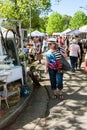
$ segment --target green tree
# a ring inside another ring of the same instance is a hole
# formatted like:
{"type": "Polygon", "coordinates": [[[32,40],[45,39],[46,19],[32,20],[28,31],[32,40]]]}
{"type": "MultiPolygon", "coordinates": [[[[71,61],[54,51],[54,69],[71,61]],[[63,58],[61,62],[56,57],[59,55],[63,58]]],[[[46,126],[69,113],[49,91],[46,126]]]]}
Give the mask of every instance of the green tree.
{"type": "Polygon", "coordinates": [[[48,23],[46,29],[46,30],[48,34],[52,34],[54,32],[61,32],[63,30],[63,26],[64,22],[61,14],[57,13],[53,13],[49,16],[48,21],[48,23]]]}
{"type": "MultiPolygon", "coordinates": [[[[46,31],[46,29],[47,19],[39,17],[43,15],[41,14],[45,14],[42,16],[47,16],[50,11],[52,11],[51,8],[51,0],[0,0],[0,17],[3,18],[1,17],[12,19],[21,20],[22,22],[22,28],[29,28],[30,26],[30,20],[31,22],[31,29],[32,31],[36,29],[38,29],[46,31]],[[30,12],[31,9],[31,14],[30,12]]],[[[56,2],[60,2],[62,0],[55,0],[56,2]]],[[[8,25],[8,23],[5,24],[8,25]]]]}
{"type": "Polygon", "coordinates": [[[64,23],[63,30],[67,30],[65,29],[69,28],[70,21],[72,17],[67,15],[64,15],[63,17],[64,23]]]}
{"type": "Polygon", "coordinates": [[[32,28],[37,26],[38,29],[39,23],[38,25],[39,21],[39,19],[38,21],[40,15],[42,11],[44,12],[45,10],[45,12],[49,10],[51,5],[50,2],[50,0],[5,0],[3,3],[2,0],[0,0],[0,11],[1,17],[3,17],[13,19],[21,20],[22,22],[22,27],[29,28],[30,18],[30,8],[31,10],[31,18],[32,28]]]}
{"type": "Polygon", "coordinates": [[[71,29],[78,28],[86,24],[87,24],[87,17],[85,13],[81,11],[77,11],[72,18],[70,22],[70,27],[71,29]]]}

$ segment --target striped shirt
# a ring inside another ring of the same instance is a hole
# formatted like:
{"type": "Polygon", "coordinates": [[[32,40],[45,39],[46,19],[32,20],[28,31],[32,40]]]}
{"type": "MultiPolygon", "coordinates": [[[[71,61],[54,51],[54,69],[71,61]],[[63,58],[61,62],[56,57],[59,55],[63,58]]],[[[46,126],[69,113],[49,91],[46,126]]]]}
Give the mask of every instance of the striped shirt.
{"type": "Polygon", "coordinates": [[[46,54],[46,58],[50,60],[49,61],[48,68],[55,69],[53,70],[57,70],[61,68],[62,68],[62,64],[60,60],[61,56],[60,51],[63,53],[65,53],[65,52],[64,48],[60,47],[56,50],[57,51],[52,52],[49,50],[46,54]]]}
{"type": "Polygon", "coordinates": [[[58,47],[58,49],[56,51],[52,52],[56,59],[56,60],[60,60],[61,56],[60,52],[65,53],[65,51],[63,47],[58,47]]]}

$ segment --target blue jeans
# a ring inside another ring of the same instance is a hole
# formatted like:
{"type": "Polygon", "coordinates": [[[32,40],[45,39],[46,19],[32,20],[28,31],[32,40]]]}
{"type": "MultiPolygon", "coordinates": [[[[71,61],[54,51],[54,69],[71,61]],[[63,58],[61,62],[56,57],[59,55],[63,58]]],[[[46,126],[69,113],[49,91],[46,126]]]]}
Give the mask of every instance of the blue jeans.
{"type": "Polygon", "coordinates": [[[52,90],[56,90],[56,71],[52,69],[49,68],[48,70],[50,79],[51,87],[52,90]]]}
{"type": "Polygon", "coordinates": [[[63,89],[63,73],[56,73],[56,81],[58,89],[61,90],[63,89]]]}
{"type": "Polygon", "coordinates": [[[73,73],[74,71],[75,73],[75,69],[78,57],[70,56],[70,60],[73,73]]]}

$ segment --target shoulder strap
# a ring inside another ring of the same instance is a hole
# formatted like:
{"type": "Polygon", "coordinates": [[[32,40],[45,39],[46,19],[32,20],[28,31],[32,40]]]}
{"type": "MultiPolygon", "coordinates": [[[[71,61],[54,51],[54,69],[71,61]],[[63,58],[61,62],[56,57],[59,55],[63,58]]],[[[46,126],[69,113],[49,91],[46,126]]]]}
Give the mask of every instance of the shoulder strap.
{"type": "Polygon", "coordinates": [[[58,47],[59,52],[60,51],[60,47],[58,47]]]}

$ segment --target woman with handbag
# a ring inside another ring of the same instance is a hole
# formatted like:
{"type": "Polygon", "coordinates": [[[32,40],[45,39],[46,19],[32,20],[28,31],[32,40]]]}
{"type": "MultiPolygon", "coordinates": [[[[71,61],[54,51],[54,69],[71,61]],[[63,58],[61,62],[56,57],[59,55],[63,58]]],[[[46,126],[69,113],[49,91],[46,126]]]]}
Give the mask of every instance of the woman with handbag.
{"type": "Polygon", "coordinates": [[[62,92],[63,88],[63,75],[62,64],[60,60],[61,56],[61,55],[66,56],[66,54],[64,48],[60,47],[60,52],[58,49],[58,45],[55,38],[49,38],[48,41],[49,50],[48,51],[46,54],[46,68],[45,70],[46,74],[48,70],[50,79],[51,85],[51,87],[53,94],[52,98],[55,99],[56,99],[58,94],[57,90],[57,86],[59,90],[59,95],[60,99],[63,99],[63,90],[62,92]]]}

